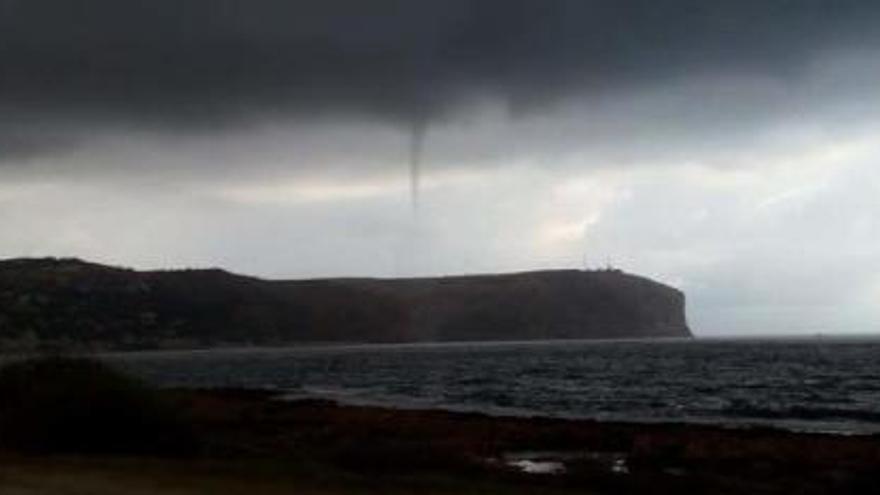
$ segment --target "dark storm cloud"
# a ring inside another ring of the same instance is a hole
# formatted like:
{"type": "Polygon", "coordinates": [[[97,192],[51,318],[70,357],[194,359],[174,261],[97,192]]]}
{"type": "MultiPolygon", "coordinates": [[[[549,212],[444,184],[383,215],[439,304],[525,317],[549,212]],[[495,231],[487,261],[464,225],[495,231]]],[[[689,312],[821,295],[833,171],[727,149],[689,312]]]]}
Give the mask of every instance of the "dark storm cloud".
{"type": "MultiPolygon", "coordinates": [[[[235,124],[255,114],[269,113],[310,119],[316,112],[349,115],[406,123],[442,115],[478,97],[496,98],[515,107],[533,108],[567,93],[599,94],[702,72],[753,72],[796,78],[800,68],[821,50],[873,44],[880,3],[869,1],[783,1],[749,0],[710,2],[703,0],[369,0],[127,0],[0,0],[0,119],[8,127],[25,117],[51,128],[101,128],[122,123],[159,128],[235,124]]],[[[40,149],[32,137],[0,138],[0,156],[40,149]]]]}

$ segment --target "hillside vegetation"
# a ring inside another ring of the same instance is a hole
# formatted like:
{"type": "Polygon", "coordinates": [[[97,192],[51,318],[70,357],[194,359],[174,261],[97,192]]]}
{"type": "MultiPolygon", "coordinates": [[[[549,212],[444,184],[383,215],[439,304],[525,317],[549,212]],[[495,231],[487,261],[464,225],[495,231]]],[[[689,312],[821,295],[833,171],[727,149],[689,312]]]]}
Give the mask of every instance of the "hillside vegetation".
{"type": "Polygon", "coordinates": [[[220,269],[141,272],[89,263],[74,259],[16,259],[0,261],[0,348],[13,351],[46,348],[140,349],[197,347],[227,345],[271,345],[304,342],[408,342],[466,340],[517,340],[563,338],[629,338],[690,336],[684,316],[684,295],[678,290],[641,277],[614,271],[549,271],[512,274],[410,279],[334,279],[291,281],[272,281],[232,274],[220,269]]]}

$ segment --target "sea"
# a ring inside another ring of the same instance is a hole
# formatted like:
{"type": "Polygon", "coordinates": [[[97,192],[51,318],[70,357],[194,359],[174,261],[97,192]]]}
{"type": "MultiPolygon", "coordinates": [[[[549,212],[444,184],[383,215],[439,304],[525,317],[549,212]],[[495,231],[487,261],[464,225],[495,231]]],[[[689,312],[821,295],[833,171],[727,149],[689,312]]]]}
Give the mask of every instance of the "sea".
{"type": "Polygon", "coordinates": [[[340,345],[188,351],[165,351],[109,354],[103,357],[111,363],[160,387],[265,389],[277,392],[282,400],[326,399],[345,404],[478,412],[496,415],[539,416],[634,422],[703,423],[735,428],[769,426],[791,430],[852,435],[880,433],[880,338],[811,338],[807,339],[702,339],[647,341],[561,341],[384,345],[340,345]]]}

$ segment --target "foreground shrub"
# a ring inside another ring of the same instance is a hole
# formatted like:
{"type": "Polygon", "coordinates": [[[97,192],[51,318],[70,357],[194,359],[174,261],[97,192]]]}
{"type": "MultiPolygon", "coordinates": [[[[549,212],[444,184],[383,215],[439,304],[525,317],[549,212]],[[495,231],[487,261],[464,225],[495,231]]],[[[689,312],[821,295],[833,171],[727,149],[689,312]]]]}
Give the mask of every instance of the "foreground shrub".
{"type": "Polygon", "coordinates": [[[14,362],[0,367],[0,447],[34,453],[189,455],[196,450],[195,435],[181,415],[155,391],[139,381],[125,375],[96,360],[64,357],[47,357],[14,362]]]}

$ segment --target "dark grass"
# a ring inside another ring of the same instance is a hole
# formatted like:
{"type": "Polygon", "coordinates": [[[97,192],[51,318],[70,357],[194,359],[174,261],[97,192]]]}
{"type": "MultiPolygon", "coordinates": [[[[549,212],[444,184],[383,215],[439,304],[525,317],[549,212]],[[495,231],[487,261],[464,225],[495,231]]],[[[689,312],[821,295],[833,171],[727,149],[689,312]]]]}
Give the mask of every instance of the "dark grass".
{"type": "Polygon", "coordinates": [[[0,449],[37,454],[57,453],[176,456],[190,456],[198,450],[197,435],[179,411],[158,393],[143,383],[119,372],[99,361],[85,358],[55,356],[34,358],[10,363],[0,366],[0,449]]]}

